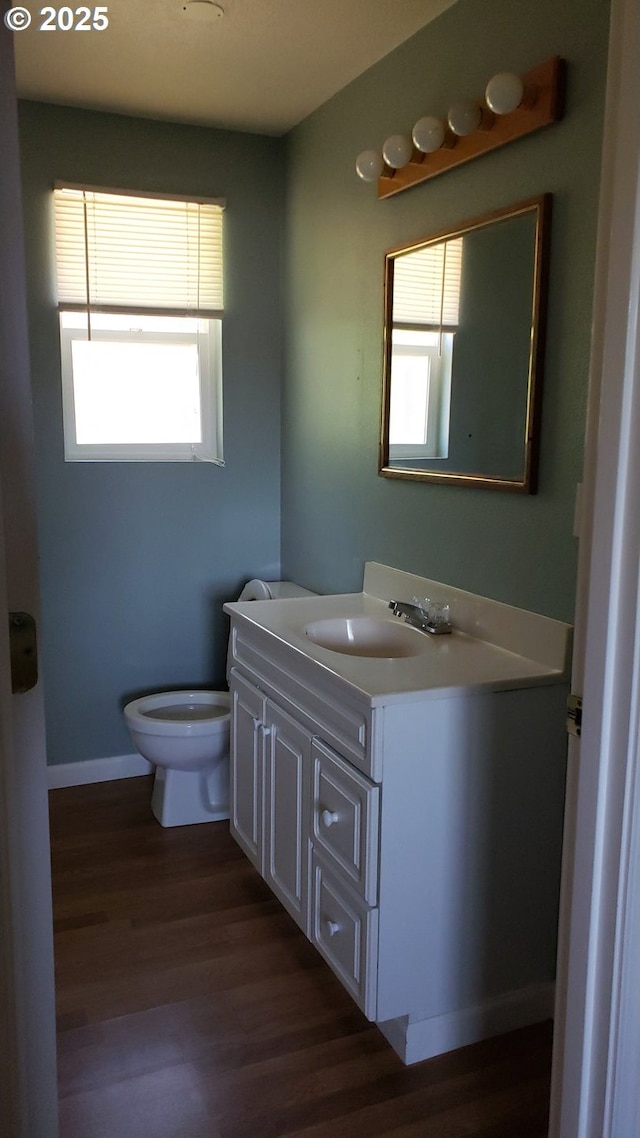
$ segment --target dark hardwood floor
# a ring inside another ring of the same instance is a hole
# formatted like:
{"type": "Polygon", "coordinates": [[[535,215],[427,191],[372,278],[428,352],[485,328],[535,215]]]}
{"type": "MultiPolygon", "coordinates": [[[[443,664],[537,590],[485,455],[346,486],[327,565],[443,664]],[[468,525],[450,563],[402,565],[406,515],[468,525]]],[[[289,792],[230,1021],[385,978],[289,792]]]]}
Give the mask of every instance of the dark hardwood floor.
{"type": "Polygon", "coordinates": [[[378,1138],[541,1138],[547,1134],[551,1025],[526,1029],[405,1068],[374,1025],[369,1024],[230,838],[227,822],[163,830],[150,813],[151,779],[139,778],[50,792],[58,1011],[61,1138],[352,1138],[360,1134],[378,1138]]]}

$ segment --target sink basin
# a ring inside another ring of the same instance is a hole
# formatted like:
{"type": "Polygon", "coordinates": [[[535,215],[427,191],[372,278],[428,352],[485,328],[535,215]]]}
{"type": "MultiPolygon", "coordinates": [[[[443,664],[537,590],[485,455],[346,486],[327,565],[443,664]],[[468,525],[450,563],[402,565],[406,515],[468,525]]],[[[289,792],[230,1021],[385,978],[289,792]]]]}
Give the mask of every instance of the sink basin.
{"type": "Polygon", "coordinates": [[[398,658],[415,656],[429,650],[429,642],[426,635],[398,621],[365,617],[331,618],[314,621],[305,626],[304,633],[315,644],[339,653],[363,657],[386,658],[398,658]]]}

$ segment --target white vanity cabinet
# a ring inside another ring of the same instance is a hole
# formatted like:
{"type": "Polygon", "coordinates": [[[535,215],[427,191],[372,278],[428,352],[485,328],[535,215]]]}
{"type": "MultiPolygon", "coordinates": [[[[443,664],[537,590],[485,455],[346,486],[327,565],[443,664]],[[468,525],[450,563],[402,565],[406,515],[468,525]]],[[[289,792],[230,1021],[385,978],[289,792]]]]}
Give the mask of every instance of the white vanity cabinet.
{"type": "Polygon", "coordinates": [[[232,697],[231,832],[281,902],[329,962],[369,1018],[375,1018],[376,997],[374,981],[377,958],[377,913],[379,802],[380,789],[275,703],[273,699],[234,668],[229,676],[232,697]]]}
{"type": "Polygon", "coordinates": [[[333,598],[228,605],[232,619],[229,652],[229,684],[232,695],[231,830],[238,843],[368,1017],[377,1024],[407,1064],[552,1015],[565,765],[563,674],[497,650],[462,639],[428,647],[440,675],[456,652],[467,669],[478,659],[502,670],[493,684],[383,691],[406,665],[370,660],[358,673],[352,663],[332,667],[333,652],[308,652],[297,628],[333,598]],[[290,606],[284,633],[278,623],[277,604],[290,606]]]}
{"type": "Polygon", "coordinates": [[[369,976],[375,972],[376,946],[375,942],[378,870],[378,817],[379,787],[370,782],[236,670],[231,670],[232,717],[231,724],[231,833],[296,922],[317,946],[366,1013],[375,1018],[375,1001],[369,976]]]}

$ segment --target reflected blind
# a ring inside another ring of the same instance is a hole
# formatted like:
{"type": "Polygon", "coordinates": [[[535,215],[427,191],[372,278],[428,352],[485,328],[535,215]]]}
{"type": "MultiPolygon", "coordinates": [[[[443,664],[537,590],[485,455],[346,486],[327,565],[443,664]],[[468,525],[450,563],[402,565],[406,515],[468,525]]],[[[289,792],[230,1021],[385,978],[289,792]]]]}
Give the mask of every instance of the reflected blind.
{"type": "Polygon", "coordinates": [[[223,310],[223,203],[129,195],[72,187],[61,187],[54,190],[58,301],[62,308],[112,312],[138,311],[220,318],[223,310]]]}
{"type": "Polygon", "coordinates": [[[463,244],[464,238],[460,237],[410,252],[395,258],[393,273],[393,325],[403,324],[420,325],[438,329],[456,328],[458,324],[463,244]]]}

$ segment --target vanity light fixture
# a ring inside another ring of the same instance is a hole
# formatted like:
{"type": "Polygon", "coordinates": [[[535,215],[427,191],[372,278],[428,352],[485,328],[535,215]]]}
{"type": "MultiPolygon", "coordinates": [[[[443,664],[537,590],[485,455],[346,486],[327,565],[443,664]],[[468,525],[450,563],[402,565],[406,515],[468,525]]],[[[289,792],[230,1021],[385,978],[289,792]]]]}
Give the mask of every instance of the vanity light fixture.
{"type": "Polygon", "coordinates": [[[366,182],[378,181],[378,198],[388,197],[559,120],[563,112],[565,62],[557,56],[521,76],[511,72],[500,72],[488,81],[483,99],[452,104],[445,119],[430,115],[423,116],[414,125],[411,138],[403,134],[394,134],[387,138],[380,151],[364,150],[356,159],[356,172],[366,182]]]}

